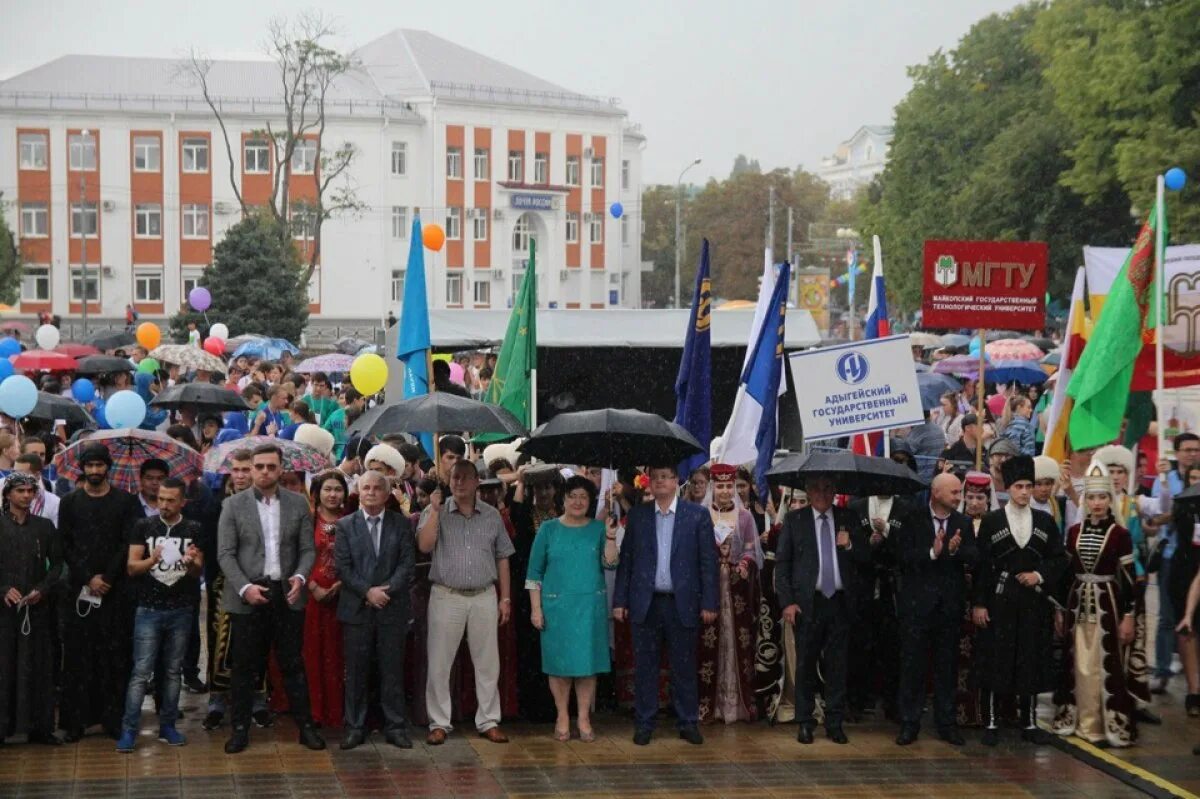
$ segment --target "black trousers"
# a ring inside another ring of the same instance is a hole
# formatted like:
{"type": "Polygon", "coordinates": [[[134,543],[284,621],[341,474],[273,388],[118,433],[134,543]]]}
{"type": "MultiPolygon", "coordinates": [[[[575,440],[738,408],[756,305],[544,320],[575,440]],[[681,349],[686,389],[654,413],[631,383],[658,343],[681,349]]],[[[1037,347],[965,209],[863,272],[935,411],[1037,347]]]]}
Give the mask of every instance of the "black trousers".
{"type": "Polygon", "coordinates": [[[957,663],[961,618],[952,608],[939,606],[926,613],[905,612],[902,617],[902,635],[900,669],[899,706],[902,724],[919,728],[925,704],[926,665],[931,662],[934,693],[933,707],[935,724],[940,731],[956,726],[955,698],[957,683],[957,663]]]}
{"type": "Polygon", "coordinates": [[[365,732],[368,703],[368,688],[372,664],[377,662],[379,677],[379,702],[383,712],[385,731],[405,731],[408,727],[404,689],[404,666],[407,625],[378,623],[377,611],[370,611],[366,622],[359,624],[343,624],[345,676],[344,689],[344,727],[365,732]]]}
{"type": "Polygon", "coordinates": [[[827,730],[842,726],[846,705],[847,662],[850,622],[850,601],[845,591],[839,591],[829,598],[817,591],[814,595],[812,614],[798,616],[795,629],[796,665],[796,719],[800,724],[812,726],[814,722],[815,693],[818,661],[820,665],[825,703],[825,723],[827,730]]]}
{"type": "Polygon", "coordinates": [[[267,658],[273,644],[294,720],[301,726],[311,723],[310,701],[302,653],[305,612],[293,609],[286,601],[287,583],[271,582],[269,587],[267,604],[255,606],[246,614],[228,614],[232,624],[233,652],[231,697],[232,701],[232,722],[235,730],[246,730],[249,726],[255,689],[267,667],[267,658]]]}
{"type": "Polygon", "coordinates": [[[199,601],[193,607],[193,617],[189,632],[188,643],[183,662],[182,673],[184,679],[199,679],[200,669],[201,640],[200,633],[200,618],[199,601]]]}
{"type": "Polygon", "coordinates": [[[129,599],[125,585],[117,584],[105,595],[99,608],[75,600],[80,590],[75,587],[68,598],[64,624],[63,653],[64,665],[60,709],[60,728],[76,734],[95,724],[102,724],[109,734],[119,735],[132,663],[132,640],[134,604],[129,599]]]}
{"type": "Polygon", "coordinates": [[[30,733],[51,734],[54,728],[54,693],[52,660],[53,642],[55,638],[54,621],[49,602],[44,597],[37,605],[27,608],[0,607],[0,738],[15,733],[30,733]]]}
{"type": "Polygon", "coordinates": [[[851,628],[848,652],[848,705],[857,712],[874,707],[876,699],[881,699],[885,712],[891,717],[896,705],[899,686],[901,635],[894,605],[890,598],[868,598],[859,602],[856,617],[859,621],[851,628]]]}

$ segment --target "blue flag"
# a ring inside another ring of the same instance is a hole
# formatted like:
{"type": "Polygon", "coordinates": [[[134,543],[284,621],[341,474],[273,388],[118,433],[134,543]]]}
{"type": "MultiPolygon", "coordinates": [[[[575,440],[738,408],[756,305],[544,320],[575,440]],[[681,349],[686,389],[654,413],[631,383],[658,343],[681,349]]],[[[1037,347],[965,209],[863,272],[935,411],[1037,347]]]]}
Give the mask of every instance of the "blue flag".
{"type": "Polygon", "coordinates": [[[756,409],[759,415],[755,436],[756,461],[755,474],[758,497],[769,497],[766,475],[771,466],[777,440],[777,419],[778,391],[783,374],[785,331],[785,318],[790,280],[790,263],[784,262],[781,266],[762,329],[741,380],[744,391],[743,402],[749,404],[748,410],[756,409]]]}
{"type": "MultiPolygon", "coordinates": [[[[403,297],[399,322],[400,328],[397,347],[397,357],[404,365],[403,399],[425,395],[430,393],[428,363],[428,356],[431,343],[421,222],[419,216],[415,214],[410,237],[410,249],[405,276],[403,297]]],[[[428,456],[433,457],[433,438],[431,433],[421,433],[419,439],[428,456]]]]}
{"type": "Polygon", "coordinates": [[[682,462],[679,467],[680,480],[686,480],[691,472],[708,460],[707,448],[712,438],[711,365],[711,291],[709,241],[704,238],[699,268],[697,272],[694,294],[679,371],[675,384],[677,403],[674,421],[689,431],[707,450],[703,453],[699,453],[682,462]]]}

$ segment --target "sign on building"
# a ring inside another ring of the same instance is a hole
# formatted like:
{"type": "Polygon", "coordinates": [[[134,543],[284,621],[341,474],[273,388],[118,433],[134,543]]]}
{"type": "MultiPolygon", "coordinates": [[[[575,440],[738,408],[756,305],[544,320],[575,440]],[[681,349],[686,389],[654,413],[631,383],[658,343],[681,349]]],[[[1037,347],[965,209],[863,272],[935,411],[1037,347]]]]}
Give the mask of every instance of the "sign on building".
{"type": "Polygon", "coordinates": [[[943,241],[925,241],[923,264],[923,307],[922,326],[928,328],[988,328],[1014,330],[1037,330],[1045,327],[1045,298],[1048,276],[1048,246],[1038,242],[943,241]]]}
{"type": "Polygon", "coordinates": [[[522,210],[535,210],[544,211],[553,210],[554,206],[555,196],[548,194],[513,193],[510,197],[510,203],[512,208],[522,210]]]}

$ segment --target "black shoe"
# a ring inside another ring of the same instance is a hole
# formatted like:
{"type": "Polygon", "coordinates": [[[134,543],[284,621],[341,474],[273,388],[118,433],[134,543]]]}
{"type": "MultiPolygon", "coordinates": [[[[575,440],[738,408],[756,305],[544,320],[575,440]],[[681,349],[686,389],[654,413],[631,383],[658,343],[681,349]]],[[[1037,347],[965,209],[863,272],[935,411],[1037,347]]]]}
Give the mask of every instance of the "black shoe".
{"type": "Polygon", "coordinates": [[[797,736],[797,741],[802,744],[812,744],[814,741],[813,730],[811,726],[801,724],[799,728],[797,736]]]}
{"type": "Polygon", "coordinates": [[[848,739],[841,726],[836,727],[828,728],[827,729],[826,733],[829,740],[836,744],[848,744],[848,739]]]}
{"type": "Polygon", "coordinates": [[[1137,722],[1150,725],[1162,725],[1162,718],[1145,708],[1137,708],[1134,713],[1134,717],[1137,722]]]}
{"type": "Polygon", "coordinates": [[[249,741],[248,729],[234,729],[232,734],[223,747],[226,754],[236,754],[242,752],[248,747],[249,741]]]}
{"type": "Polygon", "coordinates": [[[83,737],[83,731],[80,729],[73,729],[65,731],[61,739],[63,743],[71,744],[79,742],[83,737]]]}
{"type": "Polygon", "coordinates": [[[356,729],[347,729],[343,739],[340,744],[340,750],[351,750],[365,743],[366,741],[366,735],[364,731],[356,729]]]}
{"type": "Polygon", "coordinates": [[[910,725],[903,725],[896,739],[896,744],[900,746],[907,746],[917,741],[918,737],[918,728],[910,725]]]}
{"type": "Polygon", "coordinates": [[[1169,683],[1169,677],[1157,677],[1150,690],[1150,694],[1161,695],[1167,693],[1167,687],[1169,683]]]}
{"type": "Polygon", "coordinates": [[[999,736],[997,729],[988,728],[984,730],[980,741],[982,745],[992,747],[998,746],[999,736]]]}
{"type": "Polygon", "coordinates": [[[274,719],[270,710],[266,709],[256,711],[252,713],[252,719],[255,725],[260,728],[268,728],[272,727],[274,723],[274,719]]]}
{"type": "Polygon", "coordinates": [[[696,726],[689,726],[679,730],[679,737],[691,744],[696,745],[702,745],[704,741],[703,737],[696,726]]]}
{"type": "Polygon", "coordinates": [[[649,730],[636,730],[633,737],[633,744],[640,746],[645,746],[649,744],[653,733],[649,730]]]}
{"type": "Polygon", "coordinates": [[[943,741],[955,746],[961,746],[965,744],[965,740],[959,729],[955,726],[941,729],[938,732],[938,737],[943,741]]]}
{"type": "Polygon", "coordinates": [[[311,750],[318,751],[326,749],[326,742],[317,732],[310,722],[301,726],[298,739],[300,744],[311,750]]]}
{"type": "Polygon", "coordinates": [[[1021,731],[1021,739],[1026,742],[1039,746],[1048,744],[1050,739],[1048,734],[1040,728],[1027,728],[1021,731]]]}
{"type": "Polygon", "coordinates": [[[37,744],[51,746],[61,746],[63,741],[51,733],[31,732],[28,735],[28,743],[33,744],[37,744]]]}
{"type": "Polygon", "coordinates": [[[196,676],[186,678],[183,682],[183,686],[187,692],[199,694],[207,693],[208,689],[207,685],[196,676]]]}
{"type": "Polygon", "coordinates": [[[385,740],[390,744],[398,748],[405,749],[412,749],[413,745],[409,737],[404,730],[396,729],[385,732],[385,740]]]}
{"type": "Polygon", "coordinates": [[[217,729],[223,725],[223,712],[214,710],[208,713],[202,722],[202,726],[205,730],[212,731],[217,729]]]}

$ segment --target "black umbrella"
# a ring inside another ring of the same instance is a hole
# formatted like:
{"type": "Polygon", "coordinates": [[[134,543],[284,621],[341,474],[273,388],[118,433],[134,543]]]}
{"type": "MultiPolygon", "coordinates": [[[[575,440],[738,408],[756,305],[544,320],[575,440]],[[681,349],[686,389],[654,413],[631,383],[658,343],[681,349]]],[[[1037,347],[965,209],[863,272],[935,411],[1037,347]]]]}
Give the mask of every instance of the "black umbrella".
{"type": "Polygon", "coordinates": [[[251,409],[238,393],[229,389],[209,383],[181,383],[163,390],[151,401],[150,405],[159,408],[177,409],[183,406],[192,406],[201,411],[216,412],[235,410],[244,411],[251,409]]]}
{"type": "Polygon", "coordinates": [[[604,409],[560,414],[535,430],[529,439],[520,446],[520,451],[547,462],[623,467],[677,463],[695,454],[705,451],[703,446],[685,429],[654,414],[633,410],[604,409]]]}
{"type": "Polygon", "coordinates": [[[94,334],[83,342],[103,351],[111,350],[136,344],[136,337],[133,333],[123,330],[114,331],[110,330],[94,334]]]}
{"type": "Polygon", "coordinates": [[[81,426],[98,427],[97,422],[86,409],[74,399],[55,394],[39,391],[37,403],[32,411],[28,414],[28,418],[32,418],[51,421],[64,420],[68,426],[81,426]]]}
{"type": "Polygon", "coordinates": [[[436,433],[446,431],[470,431],[474,433],[499,433],[515,436],[525,435],[528,431],[514,415],[506,409],[446,392],[437,391],[430,394],[401,401],[391,405],[377,407],[366,412],[349,428],[348,433],[378,436],[393,432],[424,433],[436,433]]]}
{"type": "Polygon", "coordinates": [[[796,453],[785,458],[767,472],[767,480],[774,484],[799,488],[803,488],[806,481],[818,477],[829,477],[835,482],[836,492],[858,496],[885,496],[913,494],[926,488],[927,484],[906,466],[886,458],[863,456],[843,451],[829,452],[796,453]]]}
{"type": "Polygon", "coordinates": [[[356,354],[365,347],[372,343],[356,337],[348,337],[337,338],[333,345],[334,351],[343,354],[352,355],[356,354]]]}
{"type": "Polygon", "coordinates": [[[133,372],[136,368],[129,359],[107,355],[92,355],[79,359],[78,366],[75,371],[77,375],[83,376],[122,372],[133,372]]]}

